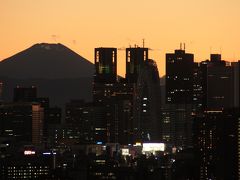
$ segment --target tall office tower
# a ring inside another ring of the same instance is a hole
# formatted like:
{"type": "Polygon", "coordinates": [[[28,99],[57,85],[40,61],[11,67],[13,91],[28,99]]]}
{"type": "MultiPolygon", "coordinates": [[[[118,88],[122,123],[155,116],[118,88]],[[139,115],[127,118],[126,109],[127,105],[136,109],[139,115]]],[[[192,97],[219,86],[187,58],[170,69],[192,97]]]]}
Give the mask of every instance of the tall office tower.
{"type": "Polygon", "coordinates": [[[221,55],[217,54],[211,54],[211,58],[210,61],[202,61],[200,64],[199,71],[201,71],[202,86],[203,90],[202,98],[203,109],[211,110],[221,110],[225,108],[230,108],[234,107],[234,70],[233,66],[231,66],[229,62],[221,60],[221,55]]]}
{"type": "Polygon", "coordinates": [[[157,66],[155,61],[149,59],[144,62],[139,71],[137,83],[136,88],[134,95],[135,100],[134,101],[134,127],[137,133],[137,139],[144,141],[153,141],[160,140],[160,106],[161,102],[160,97],[160,82],[158,70],[157,66]]]}
{"type": "Polygon", "coordinates": [[[82,121],[82,117],[81,117],[83,113],[85,105],[85,101],[83,100],[71,100],[70,102],[66,103],[65,108],[65,114],[66,114],[65,118],[65,122],[68,124],[74,124],[76,125],[82,121]]]}
{"type": "Polygon", "coordinates": [[[113,93],[114,91],[115,85],[117,81],[117,49],[115,48],[96,48],[95,51],[95,71],[93,89],[93,99],[95,103],[100,103],[105,99],[109,99],[113,93]]]}
{"type": "Polygon", "coordinates": [[[27,102],[21,103],[23,102],[16,102],[18,103],[14,103],[4,104],[0,106],[0,132],[1,136],[11,137],[14,138],[20,143],[26,142],[27,143],[40,144],[42,141],[42,125],[44,113],[43,114],[43,109],[40,104],[36,103],[31,103],[27,102]]]}
{"type": "Polygon", "coordinates": [[[240,61],[236,62],[232,62],[231,64],[233,68],[234,74],[234,106],[235,108],[239,108],[240,106],[239,107],[240,98],[239,94],[240,92],[239,88],[240,78],[239,79],[240,75],[239,73],[240,71],[240,61]]]}
{"type": "Polygon", "coordinates": [[[43,128],[44,112],[44,108],[41,107],[41,104],[37,104],[36,103],[32,104],[32,143],[35,145],[41,145],[43,140],[43,128]]]}
{"type": "Polygon", "coordinates": [[[95,82],[104,83],[115,83],[117,79],[117,49],[115,48],[104,48],[100,47],[102,48],[95,48],[95,67],[96,71],[95,76],[95,82]]]}
{"type": "Polygon", "coordinates": [[[37,98],[37,88],[34,86],[28,88],[17,86],[18,87],[14,88],[14,94],[13,101],[16,102],[31,102],[37,98]]]}
{"type": "Polygon", "coordinates": [[[79,131],[78,137],[79,135],[79,141],[82,142],[86,143],[90,143],[94,142],[93,133],[94,135],[94,129],[95,127],[93,126],[94,122],[98,119],[93,119],[94,113],[94,107],[92,103],[87,103],[83,100],[73,100],[66,104],[65,114],[66,112],[66,122],[69,126],[70,127],[78,128],[79,129],[78,133],[79,131]]]}
{"type": "Polygon", "coordinates": [[[4,82],[0,81],[0,102],[4,101],[3,100],[3,83],[4,82]]]}
{"type": "Polygon", "coordinates": [[[114,95],[117,90],[118,92],[117,86],[116,88],[117,80],[117,49],[115,48],[96,48],[95,51],[95,70],[96,70],[94,79],[93,90],[93,100],[97,107],[98,106],[102,106],[104,107],[105,117],[100,124],[104,124],[105,127],[102,127],[102,129],[105,129],[105,135],[102,136],[107,138],[102,141],[105,142],[117,142],[117,138],[116,137],[118,133],[118,124],[119,122],[116,115],[117,107],[114,100],[114,95]]]}
{"type": "Polygon", "coordinates": [[[126,79],[128,83],[136,83],[137,81],[140,70],[141,67],[148,58],[148,48],[145,48],[135,47],[133,48],[126,48],[126,79]]]}
{"type": "Polygon", "coordinates": [[[193,101],[193,83],[194,61],[194,56],[193,54],[185,53],[185,50],[179,49],[181,50],[175,50],[175,53],[170,53],[166,54],[166,103],[177,104],[191,104],[193,101]]]}
{"type": "Polygon", "coordinates": [[[193,101],[194,107],[193,112],[198,113],[203,111],[203,97],[204,91],[203,87],[207,86],[206,85],[202,83],[206,83],[205,79],[207,79],[202,75],[205,73],[204,69],[200,68],[200,64],[198,63],[194,63],[193,83],[193,101]]]}
{"type": "Polygon", "coordinates": [[[127,83],[123,80],[125,79],[121,79],[117,86],[118,91],[115,92],[115,102],[117,109],[116,113],[119,122],[118,127],[118,132],[119,130],[118,137],[118,142],[121,144],[132,144],[133,142],[133,88],[132,84],[127,83]]]}
{"type": "Polygon", "coordinates": [[[184,148],[190,147],[192,142],[192,117],[191,115],[194,110],[194,104],[196,100],[194,96],[194,81],[196,74],[194,74],[196,65],[194,62],[194,54],[186,53],[185,50],[181,47],[173,53],[166,53],[166,90],[165,94],[166,98],[165,102],[167,103],[163,105],[161,111],[161,128],[162,126],[161,134],[161,138],[163,142],[169,143],[175,147],[184,148]]]}
{"type": "Polygon", "coordinates": [[[209,179],[239,179],[240,175],[240,160],[239,156],[240,152],[238,147],[240,143],[239,138],[240,133],[239,129],[240,125],[240,118],[239,111],[235,109],[228,109],[230,110],[218,111],[205,111],[204,113],[196,115],[194,123],[194,147],[196,154],[196,162],[198,173],[198,179],[202,180],[209,179]]]}
{"type": "Polygon", "coordinates": [[[162,142],[163,142],[179,149],[187,148],[192,146],[192,105],[190,104],[185,105],[183,104],[167,104],[161,107],[161,117],[160,115],[161,126],[160,130],[161,134],[161,138],[162,142]]]}

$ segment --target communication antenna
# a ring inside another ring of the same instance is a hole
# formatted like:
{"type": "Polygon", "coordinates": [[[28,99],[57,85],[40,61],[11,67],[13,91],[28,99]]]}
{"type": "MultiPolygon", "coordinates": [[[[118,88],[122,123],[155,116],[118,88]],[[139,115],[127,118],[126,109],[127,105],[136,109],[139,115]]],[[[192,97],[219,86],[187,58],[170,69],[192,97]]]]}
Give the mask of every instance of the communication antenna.
{"type": "Polygon", "coordinates": [[[52,37],[52,38],[55,43],[57,42],[57,37],[58,39],[57,35],[54,34],[50,36],[52,37]]]}
{"type": "Polygon", "coordinates": [[[142,41],[143,45],[143,49],[145,46],[145,39],[143,37],[142,41]]]}

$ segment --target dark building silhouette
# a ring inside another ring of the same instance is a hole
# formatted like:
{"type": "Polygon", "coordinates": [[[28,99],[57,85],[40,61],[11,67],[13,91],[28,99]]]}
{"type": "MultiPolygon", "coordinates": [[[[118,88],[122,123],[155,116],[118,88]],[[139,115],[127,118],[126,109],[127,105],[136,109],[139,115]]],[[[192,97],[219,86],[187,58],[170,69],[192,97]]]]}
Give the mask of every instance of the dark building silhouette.
{"type": "Polygon", "coordinates": [[[16,86],[18,87],[14,88],[14,96],[13,101],[16,102],[33,102],[37,97],[37,88],[34,86],[28,88],[24,87],[16,86]]]}
{"type": "Polygon", "coordinates": [[[187,148],[192,146],[192,105],[190,104],[166,104],[161,107],[161,114],[160,118],[161,124],[160,130],[161,134],[161,138],[162,142],[166,143],[174,147],[181,148],[187,148]]]}
{"type": "Polygon", "coordinates": [[[126,144],[132,143],[133,132],[133,93],[134,91],[133,84],[128,82],[124,79],[120,77],[117,77],[117,48],[95,48],[95,65],[96,71],[94,79],[93,92],[93,104],[94,108],[93,113],[99,114],[96,121],[94,126],[96,133],[100,136],[96,136],[96,141],[115,143],[119,143],[126,144]],[[100,114],[100,110],[102,111],[100,114]]]}
{"type": "Polygon", "coordinates": [[[239,87],[240,81],[240,77],[239,79],[240,75],[239,73],[240,71],[240,61],[236,62],[232,62],[231,64],[233,68],[234,74],[234,106],[235,108],[239,108],[240,106],[239,107],[240,98],[239,94],[240,92],[239,87]]]}
{"type": "Polygon", "coordinates": [[[112,83],[116,82],[117,78],[117,49],[115,48],[95,48],[95,71],[96,69],[95,76],[95,82],[110,83],[110,82],[112,83]]]}
{"type": "Polygon", "coordinates": [[[195,62],[194,65],[193,82],[193,101],[194,107],[193,111],[196,112],[202,112],[206,106],[205,107],[206,101],[204,99],[206,92],[206,85],[207,83],[205,74],[207,73],[206,68],[198,63],[195,62]]]}
{"type": "Polygon", "coordinates": [[[115,48],[104,48],[100,47],[102,48],[96,48],[95,51],[95,69],[96,71],[94,76],[93,95],[93,101],[96,105],[97,106],[103,106],[104,108],[104,118],[101,119],[102,123],[98,123],[103,125],[105,126],[100,129],[103,131],[104,135],[101,137],[107,137],[102,141],[105,142],[117,142],[117,138],[116,137],[118,133],[118,124],[119,122],[116,115],[117,107],[114,101],[114,94],[117,90],[116,86],[117,80],[117,49],[115,48]]]}
{"type": "Polygon", "coordinates": [[[234,106],[234,69],[229,62],[221,60],[221,55],[219,54],[212,54],[211,57],[210,61],[207,60],[200,63],[199,68],[199,78],[203,82],[199,83],[201,84],[202,92],[201,99],[202,97],[202,108],[210,110],[210,109],[221,110],[225,108],[233,108],[234,106]]]}
{"type": "Polygon", "coordinates": [[[52,107],[50,108],[49,108],[47,112],[46,111],[47,117],[46,122],[48,125],[51,124],[61,124],[62,118],[62,112],[61,108],[57,107],[52,107]]]}
{"type": "Polygon", "coordinates": [[[194,76],[195,72],[194,55],[186,52],[181,48],[173,53],[166,53],[166,91],[165,103],[163,103],[161,110],[161,138],[163,142],[169,143],[173,146],[180,148],[186,148],[192,146],[192,115],[191,115],[195,108],[194,103],[194,76]]]}
{"type": "Polygon", "coordinates": [[[143,141],[155,141],[160,140],[160,131],[159,133],[160,125],[160,83],[158,69],[155,61],[147,59],[141,67],[140,66],[136,88],[134,94],[134,130],[137,131],[137,136],[138,140],[143,141]]]}
{"type": "Polygon", "coordinates": [[[1,136],[10,137],[15,138],[18,142],[19,143],[23,142],[30,143],[38,145],[42,143],[43,133],[43,123],[44,113],[43,109],[40,104],[36,103],[23,103],[19,102],[21,103],[14,103],[4,104],[0,106],[0,128],[1,136]]]}
{"type": "Polygon", "coordinates": [[[93,107],[94,108],[93,113],[98,116],[93,116],[96,118],[94,124],[96,132],[98,135],[97,139],[102,142],[106,142],[117,143],[121,142],[123,144],[127,144],[132,142],[133,116],[133,102],[132,98],[133,90],[132,86],[124,82],[118,82],[116,83],[107,84],[103,83],[99,83],[95,87],[94,91],[98,93],[95,99],[93,107]]]}
{"type": "Polygon", "coordinates": [[[2,180],[9,179],[53,179],[49,177],[52,169],[52,157],[48,157],[41,155],[42,156],[36,155],[23,155],[23,151],[22,154],[16,154],[13,156],[5,158],[0,161],[0,179],[4,179],[2,180]]]}
{"type": "Polygon", "coordinates": [[[148,48],[135,47],[133,48],[126,48],[126,79],[128,83],[136,83],[138,79],[138,76],[140,72],[141,66],[143,66],[144,62],[148,59],[148,48]]]}
{"type": "Polygon", "coordinates": [[[92,119],[96,117],[94,117],[94,111],[95,109],[92,103],[87,103],[83,100],[73,100],[66,104],[65,112],[66,116],[66,122],[70,128],[71,130],[71,126],[74,128],[78,128],[78,132],[79,142],[88,143],[95,143],[94,134],[95,133],[94,120],[97,120],[97,117],[96,119],[92,119]]]}
{"type": "Polygon", "coordinates": [[[195,69],[194,92],[194,98],[196,98],[196,103],[198,110],[194,115],[193,132],[194,134],[193,139],[196,155],[196,159],[198,163],[198,179],[239,179],[239,160],[238,156],[239,152],[238,147],[239,129],[238,131],[239,123],[239,109],[235,109],[239,107],[239,66],[238,62],[232,63],[222,60],[221,54],[210,54],[210,60],[203,61],[198,64],[195,69]]]}
{"type": "Polygon", "coordinates": [[[218,62],[219,63],[222,59],[221,58],[221,54],[211,54],[210,56],[210,60],[213,62],[218,62]]]}
{"type": "Polygon", "coordinates": [[[192,103],[193,91],[193,78],[194,60],[194,56],[193,54],[185,53],[185,50],[179,49],[181,50],[175,50],[175,53],[170,53],[166,54],[166,101],[167,103],[178,104],[190,104],[192,103]]]}
{"type": "Polygon", "coordinates": [[[66,116],[65,118],[65,122],[68,124],[76,124],[80,122],[81,120],[81,116],[83,112],[84,104],[85,106],[85,101],[83,100],[72,100],[68,103],[66,103],[65,112],[66,116]]]}
{"type": "Polygon", "coordinates": [[[239,142],[239,111],[235,109],[231,110],[217,111],[206,111],[202,114],[198,114],[195,118],[194,123],[194,146],[195,150],[196,164],[198,164],[198,173],[197,175],[199,180],[210,179],[239,179],[239,148],[238,150],[239,142]]]}
{"type": "Polygon", "coordinates": [[[1,80],[0,83],[0,102],[4,101],[3,100],[3,94],[4,84],[1,80]]]}

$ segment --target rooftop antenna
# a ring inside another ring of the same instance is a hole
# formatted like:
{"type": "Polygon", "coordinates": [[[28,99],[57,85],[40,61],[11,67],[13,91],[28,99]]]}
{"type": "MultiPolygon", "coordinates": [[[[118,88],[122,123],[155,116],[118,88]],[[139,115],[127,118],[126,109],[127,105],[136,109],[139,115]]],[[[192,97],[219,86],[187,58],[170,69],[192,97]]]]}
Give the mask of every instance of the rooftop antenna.
{"type": "Polygon", "coordinates": [[[143,49],[145,45],[145,39],[144,38],[142,39],[143,43],[143,49]]]}
{"type": "Polygon", "coordinates": [[[182,43],[180,43],[180,50],[182,50],[182,43]]]}
{"type": "Polygon", "coordinates": [[[52,37],[52,38],[55,43],[57,42],[57,37],[58,39],[57,35],[54,34],[50,36],[52,37]]]}

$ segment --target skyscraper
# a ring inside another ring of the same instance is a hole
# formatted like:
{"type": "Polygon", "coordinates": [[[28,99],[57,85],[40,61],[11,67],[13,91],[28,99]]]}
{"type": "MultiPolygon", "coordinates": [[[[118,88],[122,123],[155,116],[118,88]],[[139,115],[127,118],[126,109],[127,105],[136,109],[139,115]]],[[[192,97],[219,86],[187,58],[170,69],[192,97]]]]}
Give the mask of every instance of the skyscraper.
{"type": "Polygon", "coordinates": [[[24,103],[20,102],[16,102],[18,103],[14,103],[4,104],[0,106],[0,134],[3,136],[15,138],[19,143],[25,142],[30,143],[37,145],[41,144],[42,143],[43,133],[43,123],[44,113],[43,109],[39,103],[34,103],[26,102],[24,103]]]}
{"type": "Polygon", "coordinates": [[[16,86],[18,87],[14,88],[14,96],[13,101],[16,102],[30,102],[34,101],[37,97],[37,88],[34,86],[28,88],[24,87],[16,86]]]}
{"type": "Polygon", "coordinates": [[[234,106],[235,108],[239,108],[240,107],[239,104],[240,100],[239,102],[240,98],[239,93],[240,93],[239,89],[240,79],[240,73],[239,75],[240,69],[240,61],[236,62],[232,62],[231,64],[233,68],[234,72],[234,106]]]}
{"type": "Polygon", "coordinates": [[[230,108],[234,107],[234,69],[229,62],[222,60],[221,59],[221,55],[219,54],[211,54],[211,58],[209,62],[209,60],[203,61],[200,64],[199,69],[201,76],[202,77],[198,77],[202,80],[202,90],[203,88],[202,95],[202,99],[203,109],[212,110],[222,110],[225,108],[230,108]]]}
{"type": "Polygon", "coordinates": [[[104,108],[104,118],[100,118],[102,119],[100,120],[104,122],[99,122],[97,123],[105,126],[101,127],[102,131],[102,136],[107,138],[103,139],[103,142],[117,142],[118,126],[119,121],[118,120],[116,115],[117,107],[114,100],[114,95],[117,90],[116,86],[117,82],[117,49],[115,48],[104,48],[100,47],[102,48],[96,48],[95,51],[95,71],[93,89],[93,100],[96,106],[103,106],[104,108]]]}
{"type": "Polygon", "coordinates": [[[140,68],[137,82],[134,94],[134,127],[137,132],[137,136],[138,140],[147,141],[155,141],[160,140],[160,106],[161,102],[160,97],[160,82],[158,70],[157,66],[155,61],[147,59],[140,68]]]}
{"type": "Polygon", "coordinates": [[[116,82],[117,78],[117,49],[115,48],[105,48],[101,47],[99,48],[95,48],[95,82],[108,83],[112,83],[116,82]]]}
{"type": "Polygon", "coordinates": [[[136,83],[139,75],[141,66],[143,66],[144,62],[148,59],[148,48],[135,47],[133,48],[126,48],[126,79],[128,83],[136,83]]]}
{"type": "Polygon", "coordinates": [[[200,180],[211,179],[239,179],[239,142],[239,122],[240,124],[239,111],[236,109],[230,109],[222,111],[205,111],[204,113],[196,115],[194,122],[194,146],[196,154],[196,163],[198,166],[198,175],[200,180]]]}
{"type": "Polygon", "coordinates": [[[166,101],[167,103],[176,104],[190,104],[192,103],[193,95],[193,76],[194,60],[194,56],[193,54],[185,53],[185,50],[179,49],[181,50],[175,50],[175,53],[170,53],[166,54],[166,101]]]}
{"type": "Polygon", "coordinates": [[[194,55],[186,52],[181,47],[173,53],[166,54],[166,100],[161,109],[161,126],[162,128],[161,133],[162,141],[169,143],[178,148],[184,148],[192,146],[192,117],[191,115],[194,109],[193,102],[194,102],[193,91],[195,67],[194,60],[194,55]]]}
{"type": "Polygon", "coordinates": [[[42,105],[40,104],[35,103],[33,104],[32,105],[32,143],[36,145],[41,145],[41,144],[43,141],[43,128],[44,112],[44,108],[40,106],[42,105]]]}

